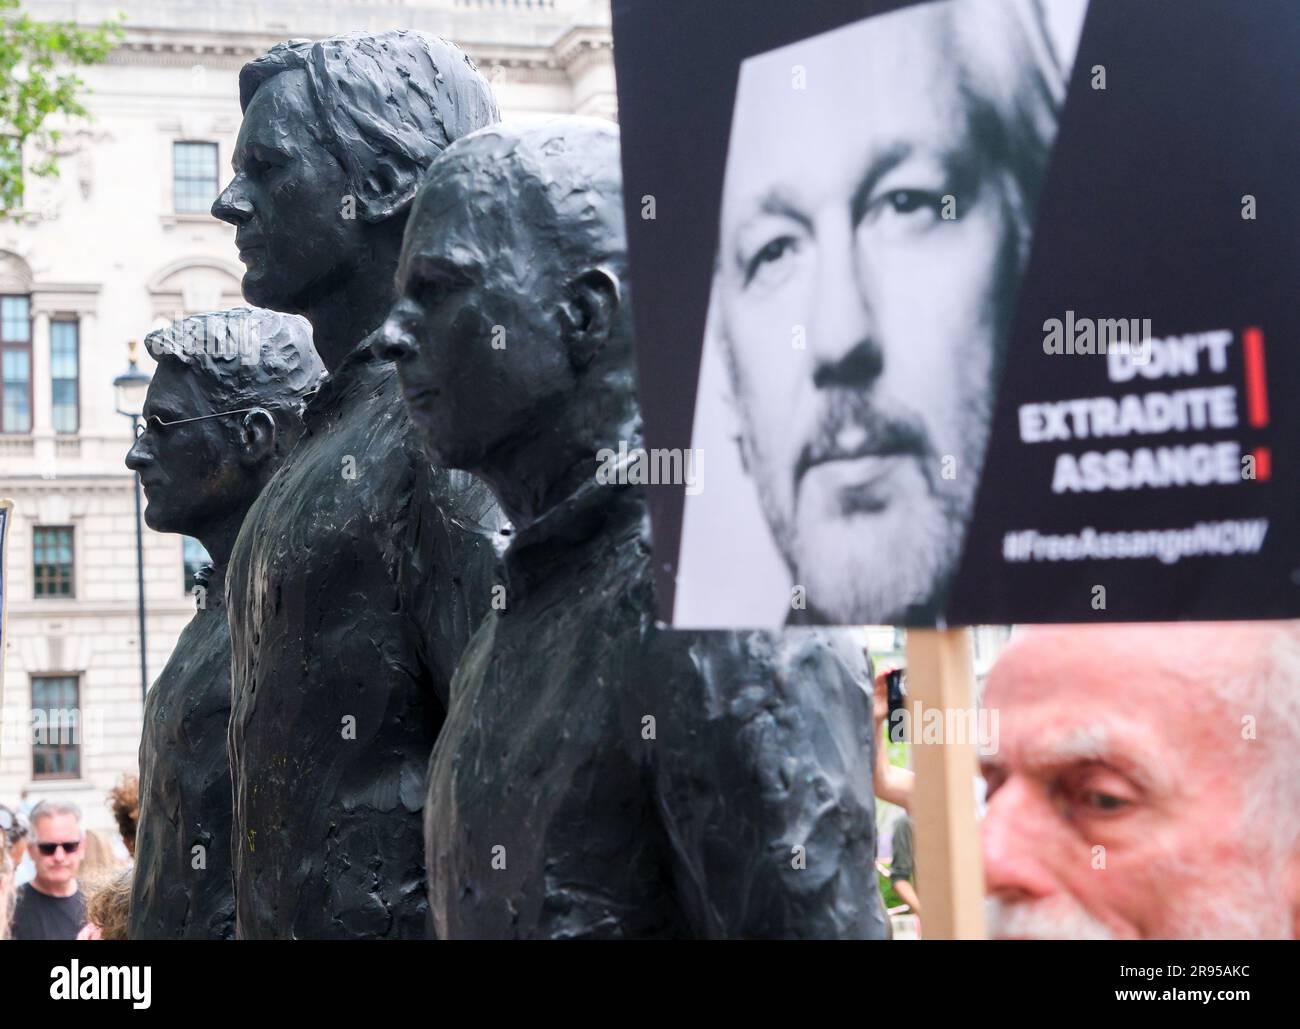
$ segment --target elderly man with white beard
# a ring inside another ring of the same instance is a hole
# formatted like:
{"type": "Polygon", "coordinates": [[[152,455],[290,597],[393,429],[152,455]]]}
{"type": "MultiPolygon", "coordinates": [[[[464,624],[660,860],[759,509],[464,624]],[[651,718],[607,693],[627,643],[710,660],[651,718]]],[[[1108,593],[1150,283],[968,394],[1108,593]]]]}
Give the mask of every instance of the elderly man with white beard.
{"type": "Polygon", "coordinates": [[[984,703],[1000,712],[999,750],[982,762],[990,794],[981,832],[992,936],[1000,938],[1185,939],[1300,938],[1300,622],[1242,622],[1040,627],[1019,632],[991,671],[984,703]]]}

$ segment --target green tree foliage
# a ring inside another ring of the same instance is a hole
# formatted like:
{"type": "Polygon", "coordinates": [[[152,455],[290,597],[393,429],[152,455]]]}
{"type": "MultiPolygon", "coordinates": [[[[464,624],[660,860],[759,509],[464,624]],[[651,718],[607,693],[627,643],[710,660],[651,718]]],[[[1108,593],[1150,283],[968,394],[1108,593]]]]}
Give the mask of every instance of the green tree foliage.
{"type": "Polygon", "coordinates": [[[34,20],[19,9],[19,0],[0,0],[0,216],[20,206],[23,192],[22,155],[25,149],[35,156],[26,170],[34,176],[57,175],[57,156],[54,151],[61,134],[46,121],[52,114],[72,119],[88,117],[80,98],[85,86],[73,69],[103,61],[123,35],[120,19],[92,27],[82,27],[70,22],[43,22],[34,20]]]}

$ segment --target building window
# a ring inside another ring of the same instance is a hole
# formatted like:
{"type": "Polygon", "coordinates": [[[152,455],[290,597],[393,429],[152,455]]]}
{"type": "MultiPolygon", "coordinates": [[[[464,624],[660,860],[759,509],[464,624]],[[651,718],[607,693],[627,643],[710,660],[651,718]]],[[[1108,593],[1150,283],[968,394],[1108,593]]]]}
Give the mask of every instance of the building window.
{"type": "Polygon", "coordinates": [[[174,195],[175,211],[179,213],[207,213],[218,194],[218,157],[216,144],[205,142],[175,142],[173,146],[174,164],[174,195]]]}
{"type": "Polygon", "coordinates": [[[59,433],[77,433],[79,426],[78,382],[79,364],[79,325],[77,321],[59,320],[50,322],[52,401],[52,420],[54,430],[59,433]]]}
{"type": "Polygon", "coordinates": [[[32,757],[33,779],[55,779],[78,778],[80,774],[80,733],[79,682],[76,676],[41,676],[32,678],[32,757]]]}
{"type": "Polygon", "coordinates": [[[198,540],[184,535],[182,539],[185,594],[191,594],[196,584],[196,574],[211,560],[207,551],[198,540]]]}
{"type": "Polygon", "coordinates": [[[74,565],[73,529],[69,527],[35,527],[33,531],[34,571],[34,596],[38,598],[45,597],[73,597],[74,565]]]}
{"type": "Polygon", "coordinates": [[[0,431],[8,433],[28,433],[31,429],[31,374],[32,354],[30,298],[22,295],[0,296],[0,375],[3,381],[3,404],[0,416],[0,431]]]}

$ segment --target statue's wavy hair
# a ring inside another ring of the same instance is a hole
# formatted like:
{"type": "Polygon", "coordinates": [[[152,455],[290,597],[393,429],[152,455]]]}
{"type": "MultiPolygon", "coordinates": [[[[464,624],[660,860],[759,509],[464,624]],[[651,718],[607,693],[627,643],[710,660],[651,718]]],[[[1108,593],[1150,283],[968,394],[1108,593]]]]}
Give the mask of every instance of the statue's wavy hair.
{"type": "Polygon", "coordinates": [[[284,428],[300,420],[306,396],[319,387],[325,369],[313,345],[310,323],[298,316],[248,306],[188,316],[147,334],[145,348],[160,365],[172,362],[200,378],[202,391],[217,410],[231,410],[258,405],[273,413],[284,428]]]}
{"type": "Polygon", "coordinates": [[[430,162],[455,140],[500,119],[490,86],[469,57],[454,44],[425,32],[402,30],[379,33],[348,33],[318,41],[292,40],[275,45],[268,53],[244,65],[239,76],[240,102],[244,112],[261,85],[284,71],[304,70],[314,108],[313,134],[343,167],[363,221],[380,222],[406,211],[430,162]]]}

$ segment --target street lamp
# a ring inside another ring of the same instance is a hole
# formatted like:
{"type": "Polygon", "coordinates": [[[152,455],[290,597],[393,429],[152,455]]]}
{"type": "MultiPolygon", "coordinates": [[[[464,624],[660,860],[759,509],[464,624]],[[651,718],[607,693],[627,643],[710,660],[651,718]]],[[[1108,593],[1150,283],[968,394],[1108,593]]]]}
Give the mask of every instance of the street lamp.
{"type": "MultiPolygon", "coordinates": [[[[136,438],[151,376],[139,369],[137,361],[138,341],[132,339],[128,344],[129,367],[126,372],[117,376],[113,381],[115,393],[115,408],[118,413],[131,419],[132,425],[132,441],[136,438]]],[[[138,587],[138,611],[140,650],[140,665],[142,700],[147,696],[148,682],[147,674],[143,543],[140,476],[137,472],[134,477],[138,587]]]]}

